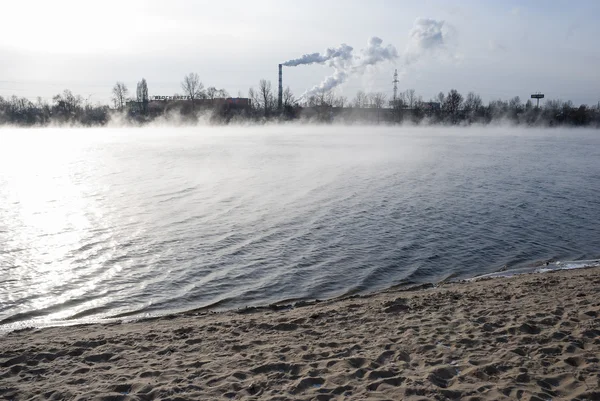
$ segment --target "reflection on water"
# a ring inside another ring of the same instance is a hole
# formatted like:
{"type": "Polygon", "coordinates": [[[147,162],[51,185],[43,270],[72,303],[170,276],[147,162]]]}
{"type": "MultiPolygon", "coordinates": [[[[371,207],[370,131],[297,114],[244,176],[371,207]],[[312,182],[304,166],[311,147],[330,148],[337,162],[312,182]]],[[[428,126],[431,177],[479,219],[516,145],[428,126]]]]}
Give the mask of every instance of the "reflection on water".
{"type": "Polygon", "coordinates": [[[0,324],[24,324],[156,313],[213,305],[224,308],[299,298],[324,298],[351,292],[372,291],[396,284],[441,280],[447,277],[468,277],[497,270],[500,266],[521,267],[536,260],[598,258],[600,243],[597,221],[600,211],[595,189],[600,187],[600,134],[586,130],[536,130],[357,127],[289,127],[150,129],[86,129],[2,130],[0,136],[0,324]]]}

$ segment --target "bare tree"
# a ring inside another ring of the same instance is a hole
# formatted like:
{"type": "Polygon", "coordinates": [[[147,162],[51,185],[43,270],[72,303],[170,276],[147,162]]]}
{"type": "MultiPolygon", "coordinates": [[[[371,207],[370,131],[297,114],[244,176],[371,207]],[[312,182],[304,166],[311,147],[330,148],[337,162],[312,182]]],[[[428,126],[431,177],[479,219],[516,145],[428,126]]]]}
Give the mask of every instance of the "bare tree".
{"type": "Polygon", "coordinates": [[[343,108],[348,104],[348,100],[346,96],[340,96],[335,98],[333,103],[335,107],[343,108]]]}
{"type": "Polygon", "coordinates": [[[306,98],[305,97],[304,105],[307,107],[316,107],[318,104],[318,100],[317,96],[313,95],[311,95],[306,98]]]}
{"type": "Polygon", "coordinates": [[[443,92],[439,92],[436,98],[436,101],[439,102],[441,108],[443,106],[445,99],[445,94],[443,92]]]}
{"type": "Polygon", "coordinates": [[[141,106],[141,110],[145,113],[147,112],[147,107],[149,100],[147,83],[144,77],[140,82],[138,82],[136,90],[138,107],[139,106],[141,106]]]}
{"type": "Polygon", "coordinates": [[[385,101],[387,97],[384,93],[380,92],[375,92],[377,93],[371,93],[369,96],[370,100],[370,104],[372,108],[376,108],[379,109],[384,107],[385,101]]]}
{"type": "Polygon", "coordinates": [[[260,103],[262,109],[266,118],[271,112],[274,106],[274,97],[272,91],[271,82],[263,79],[259,81],[258,96],[260,103]]]}
{"type": "Polygon", "coordinates": [[[362,91],[358,91],[353,101],[354,107],[359,108],[363,108],[368,106],[368,98],[366,94],[362,91]]]}
{"type": "Polygon", "coordinates": [[[406,104],[407,107],[412,110],[415,106],[415,103],[417,99],[415,90],[413,89],[409,89],[404,92],[404,97],[406,104]]]}
{"type": "Polygon", "coordinates": [[[371,102],[371,106],[376,109],[377,109],[377,121],[379,124],[380,120],[380,112],[384,105],[387,97],[384,93],[380,92],[375,92],[377,93],[372,93],[370,96],[371,102]]]}
{"type": "Polygon", "coordinates": [[[212,102],[217,96],[218,92],[218,91],[214,86],[213,88],[212,86],[207,88],[205,94],[206,94],[206,98],[212,102]]]}
{"type": "Polygon", "coordinates": [[[509,107],[512,113],[513,111],[515,114],[521,112],[523,107],[519,96],[516,96],[509,100],[509,107]]]}
{"type": "Polygon", "coordinates": [[[475,119],[478,114],[483,106],[483,104],[480,96],[470,91],[467,95],[463,104],[463,109],[468,120],[471,122],[475,119]]]}
{"type": "MultiPolygon", "coordinates": [[[[59,94],[53,97],[53,100],[55,104],[53,107],[53,115],[58,116],[64,119],[71,119],[76,117],[81,111],[83,102],[83,98],[79,95],[74,95],[70,90],[66,90],[61,94],[59,94]]],[[[19,106],[24,108],[26,106],[19,103],[19,106]]],[[[13,96],[13,100],[17,98],[13,96]]]]}
{"type": "Polygon", "coordinates": [[[195,103],[196,99],[200,99],[205,97],[204,87],[197,73],[191,73],[185,76],[181,84],[183,90],[185,95],[189,97],[192,102],[192,107],[195,107],[195,103]]]}
{"type": "Polygon", "coordinates": [[[289,86],[283,91],[283,104],[284,108],[287,107],[292,107],[296,102],[296,100],[289,86]]]}
{"type": "Polygon", "coordinates": [[[478,111],[478,109],[482,107],[482,101],[480,96],[472,92],[469,92],[466,97],[463,106],[465,111],[469,112],[473,111],[474,112],[478,111]]]}
{"type": "Polygon", "coordinates": [[[329,90],[321,89],[315,95],[315,104],[316,106],[325,107],[331,107],[333,103],[335,97],[333,91],[329,90]]]}
{"type": "Polygon", "coordinates": [[[228,92],[224,89],[222,88],[217,90],[217,97],[222,98],[229,98],[230,96],[228,92]]]}
{"type": "Polygon", "coordinates": [[[257,92],[251,86],[248,91],[248,97],[251,101],[251,107],[255,110],[261,109],[260,108],[260,99],[257,92]]]}
{"type": "Polygon", "coordinates": [[[128,89],[125,84],[121,82],[117,82],[114,86],[112,90],[113,97],[112,98],[115,108],[122,110],[124,107],[127,100],[128,93],[128,89]]]}
{"type": "Polygon", "coordinates": [[[458,121],[459,113],[462,105],[463,99],[462,95],[456,90],[452,89],[448,94],[444,101],[443,108],[450,118],[452,123],[457,123],[458,121]]]}

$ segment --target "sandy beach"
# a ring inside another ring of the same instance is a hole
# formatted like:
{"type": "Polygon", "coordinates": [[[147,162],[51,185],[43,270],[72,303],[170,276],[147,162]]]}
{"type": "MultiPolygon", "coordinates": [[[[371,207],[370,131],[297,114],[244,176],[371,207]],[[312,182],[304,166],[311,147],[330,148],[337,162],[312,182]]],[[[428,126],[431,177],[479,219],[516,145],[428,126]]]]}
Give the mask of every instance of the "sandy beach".
{"type": "Polygon", "coordinates": [[[278,307],[255,308],[219,313],[200,311],[133,322],[23,330],[0,337],[0,397],[9,400],[47,399],[54,400],[202,400],[206,399],[399,400],[463,399],[469,400],[600,400],[600,268],[594,268],[453,283],[407,291],[391,290],[372,295],[278,307]]]}

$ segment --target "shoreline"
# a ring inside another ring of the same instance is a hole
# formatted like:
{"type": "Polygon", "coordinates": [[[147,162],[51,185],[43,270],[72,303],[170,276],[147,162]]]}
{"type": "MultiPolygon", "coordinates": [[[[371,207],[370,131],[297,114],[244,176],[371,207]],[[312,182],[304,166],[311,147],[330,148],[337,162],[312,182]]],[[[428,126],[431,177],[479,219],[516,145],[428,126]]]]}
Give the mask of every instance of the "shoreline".
{"type": "Polygon", "coordinates": [[[523,267],[511,269],[502,268],[496,271],[466,278],[456,279],[452,276],[437,282],[430,282],[407,284],[398,284],[385,288],[363,293],[346,292],[338,296],[320,299],[285,299],[268,304],[250,305],[233,308],[217,308],[219,302],[195,308],[180,310],[160,312],[153,314],[138,313],[134,311],[121,313],[103,318],[93,318],[69,319],[31,324],[29,320],[12,322],[0,326],[0,338],[13,332],[42,329],[54,327],[70,327],[82,325],[107,324],[126,324],[139,321],[159,319],[165,317],[193,314],[201,312],[218,313],[236,312],[242,310],[272,310],[293,309],[298,304],[302,306],[315,303],[337,301],[357,297],[367,297],[392,291],[413,291],[432,288],[447,284],[457,284],[493,278],[509,279],[516,276],[534,274],[544,274],[567,270],[587,269],[600,267],[600,259],[589,259],[587,260],[563,261],[552,261],[546,262],[538,261],[523,267]]]}
{"type": "Polygon", "coordinates": [[[521,399],[530,400],[563,399],[598,399],[600,382],[600,267],[591,267],[501,278],[482,278],[470,281],[444,283],[424,289],[391,289],[371,294],[322,301],[302,302],[294,305],[255,307],[219,312],[197,310],[122,323],[116,322],[13,331],[1,337],[0,364],[3,368],[0,397],[17,400],[37,397],[51,399],[212,399],[226,397],[232,399],[417,399],[521,399]]]}

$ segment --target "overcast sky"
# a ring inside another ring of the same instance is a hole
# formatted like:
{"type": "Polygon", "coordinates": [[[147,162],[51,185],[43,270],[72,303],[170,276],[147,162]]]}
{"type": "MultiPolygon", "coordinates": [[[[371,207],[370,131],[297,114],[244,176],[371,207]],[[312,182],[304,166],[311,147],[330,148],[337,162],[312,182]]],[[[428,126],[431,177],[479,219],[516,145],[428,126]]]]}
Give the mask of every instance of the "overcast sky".
{"type": "MultiPolygon", "coordinates": [[[[399,90],[414,88],[425,100],[454,88],[465,94],[470,91],[478,93],[486,100],[518,96],[525,100],[532,92],[541,91],[548,98],[570,100],[577,104],[596,104],[600,99],[600,23],[600,1],[461,1],[451,5],[449,1],[347,0],[258,1],[124,0],[83,1],[79,0],[8,0],[2,2],[0,16],[0,96],[22,95],[33,100],[38,96],[48,99],[67,88],[94,102],[109,102],[112,85],[117,81],[125,82],[133,95],[136,83],[145,76],[151,95],[170,95],[181,93],[180,82],[185,74],[196,71],[205,85],[225,88],[230,94],[246,96],[249,88],[265,77],[277,86],[277,64],[307,54],[346,44],[358,55],[373,35],[381,38],[384,46],[393,45],[399,56],[353,72],[335,92],[352,98],[357,90],[381,91],[391,96],[393,69],[399,69],[399,90]],[[441,24],[443,34],[433,47],[414,35],[422,18],[441,24]],[[417,45],[421,46],[416,57],[409,57],[417,45]]],[[[300,95],[334,72],[330,65],[284,67],[284,84],[300,95]]]]}

